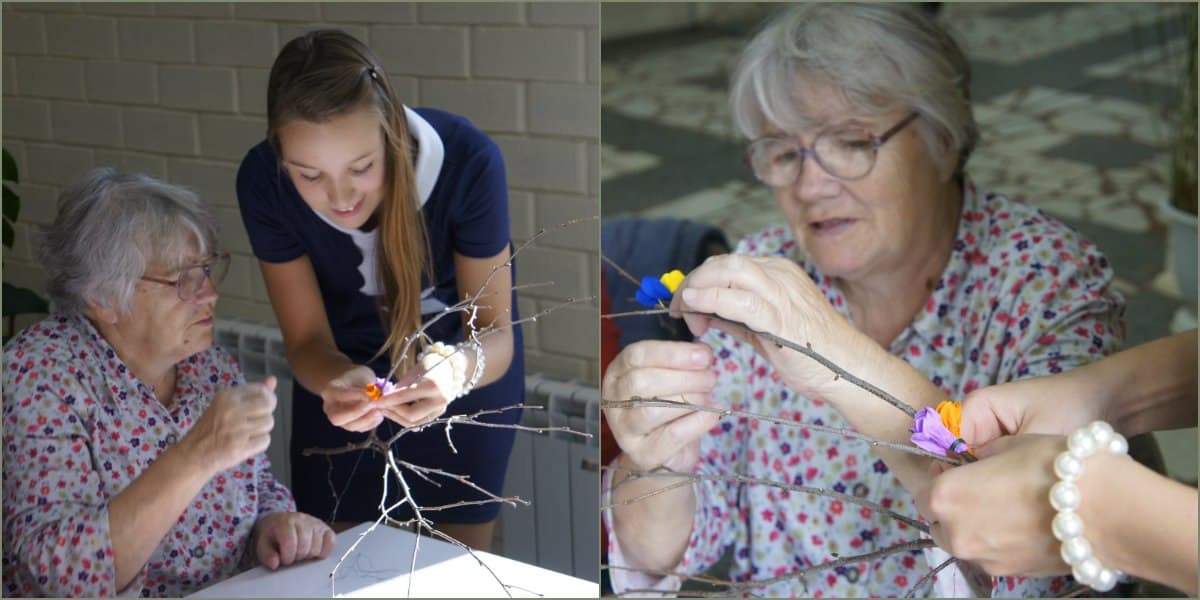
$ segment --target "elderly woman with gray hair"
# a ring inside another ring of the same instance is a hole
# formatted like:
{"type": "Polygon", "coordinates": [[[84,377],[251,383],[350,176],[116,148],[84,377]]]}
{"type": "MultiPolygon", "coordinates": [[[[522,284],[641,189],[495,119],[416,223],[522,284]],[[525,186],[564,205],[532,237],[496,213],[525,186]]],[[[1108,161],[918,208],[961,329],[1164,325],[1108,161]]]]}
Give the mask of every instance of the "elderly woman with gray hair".
{"type": "MultiPolygon", "coordinates": [[[[655,397],[852,430],[907,445],[913,419],[802,354],[704,314],[713,314],[812,348],[848,372],[882,388],[917,409],[960,398],[982,386],[1057,372],[1090,362],[1115,350],[1123,336],[1122,299],[1109,287],[1113,272],[1097,248],[1059,221],[1004,196],[977,190],[964,169],[978,136],[969,101],[969,65],[954,39],[928,16],[910,5],[803,5],[781,12],[750,41],[732,78],[731,103],[737,126],[748,139],[747,162],[761,181],[772,189],[786,223],[743,239],[734,254],[711,259],[689,274],[674,295],[672,308],[682,309],[698,343],[650,341],[630,345],[609,366],[602,388],[606,402],[655,397]]],[[[605,478],[611,573],[616,591],[677,590],[682,576],[704,573],[731,549],[731,579],[749,594],[767,596],[896,596],[905,594],[948,555],[938,549],[879,552],[922,536],[910,525],[840,497],[805,493],[786,486],[813,487],[865,499],[915,520],[914,495],[928,485],[930,460],[839,435],[744,416],[656,407],[606,408],[606,417],[624,453],[605,478]],[[688,477],[631,475],[662,468],[688,477]],[[835,560],[841,565],[803,575],[802,570],[835,560]]],[[[1046,595],[1065,590],[1067,579],[967,578],[955,566],[934,577],[934,595],[1046,595]]]]}
{"type": "Polygon", "coordinates": [[[212,343],[216,289],[229,267],[229,255],[218,251],[218,226],[211,212],[192,192],[140,175],[123,175],[101,168],[61,194],[57,219],[42,232],[41,258],[54,313],[20,332],[5,348],[3,407],[3,571],[5,596],[181,596],[259,562],[271,569],[306,558],[327,556],[333,546],[333,531],[317,518],[295,512],[292,494],[271,476],[266,455],[275,401],[273,376],[260,383],[247,383],[234,359],[212,343]]]}

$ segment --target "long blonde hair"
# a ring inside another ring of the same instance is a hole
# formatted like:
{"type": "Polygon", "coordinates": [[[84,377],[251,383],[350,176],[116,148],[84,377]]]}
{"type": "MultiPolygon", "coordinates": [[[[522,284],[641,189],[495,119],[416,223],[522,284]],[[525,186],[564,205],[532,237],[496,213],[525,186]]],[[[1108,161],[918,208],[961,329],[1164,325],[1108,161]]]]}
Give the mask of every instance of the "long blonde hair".
{"type": "Polygon", "coordinates": [[[377,113],[384,136],[387,195],[382,202],[379,217],[379,259],[376,267],[384,290],[379,302],[387,338],[375,357],[387,351],[393,365],[403,359],[411,366],[414,357],[399,357],[405,339],[420,328],[420,301],[421,275],[432,273],[424,215],[418,203],[413,163],[413,141],[408,128],[406,115],[378,59],[367,46],[341,30],[323,29],[311,31],[288,42],[276,57],[269,75],[267,100],[268,140],[278,156],[282,156],[278,132],[282,127],[296,120],[319,123],[367,106],[377,113]]]}

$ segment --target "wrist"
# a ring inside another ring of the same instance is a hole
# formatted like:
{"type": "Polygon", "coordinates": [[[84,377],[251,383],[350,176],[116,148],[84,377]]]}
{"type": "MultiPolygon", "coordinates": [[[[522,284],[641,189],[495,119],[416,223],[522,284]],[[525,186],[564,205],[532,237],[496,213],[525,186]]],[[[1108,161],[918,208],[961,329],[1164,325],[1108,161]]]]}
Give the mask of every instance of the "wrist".
{"type": "Polygon", "coordinates": [[[178,463],[171,466],[172,470],[181,469],[183,477],[190,477],[205,482],[216,475],[214,454],[212,446],[207,439],[194,429],[186,435],[175,445],[169,448],[158,460],[166,459],[168,464],[174,462],[178,463]]]}

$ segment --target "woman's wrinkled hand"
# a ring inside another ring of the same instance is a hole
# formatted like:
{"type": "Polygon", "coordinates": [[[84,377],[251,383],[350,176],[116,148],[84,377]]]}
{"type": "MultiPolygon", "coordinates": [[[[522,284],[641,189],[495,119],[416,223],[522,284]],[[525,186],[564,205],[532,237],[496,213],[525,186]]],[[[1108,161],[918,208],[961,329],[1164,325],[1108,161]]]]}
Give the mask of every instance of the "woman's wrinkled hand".
{"type": "Polygon", "coordinates": [[[231,468],[264,451],[269,447],[271,431],[273,427],[273,412],[277,402],[275,394],[276,378],[269,375],[263,383],[246,383],[220,390],[204,413],[180,443],[184,448],[190,448],[198,454],[200,463],[211,467],[213,474],[231,468]]]}
{"type": "Polygon", "coordinates": [[[267,515],[259,519],[255,525],[253,548],[259,563],[271,570],[311,558],[323,559],[329,556],[335,546],[335,536],[333,530],[324,522],[308,514],[296,512],[282,512],[267,515]]]}
{"type": "Polygon", "coordinates": [[[1046,576],[1069,572],[1069,568],[1060,558],[1059,543],[1052,535],[1050,524],[1055,514],[1048,500],[1050,487],[1058,480],[1053,471],[1053,461],[1065,448],[1064,438],[1056,436],[1027,435],[1005,437],[974,449],[981,460],[960,466],[951,466],[941,462],[932,462],[929,487],[916,495],[917,509],[931,522],[930,533],[939,546],[955,557],[977,564],[993,576],[1021,575],[1046,576]]]}
{"type": "MultiPolygon", "coordinates": [[[[675,294],[671,306],[672,310],[708,313],[742,324],[755,331],[769,333],[800,345],[811,345],[813,350],[853,373],[867,350],[877,347],[840,315],[808,275],[793,261],[780,257],[753,257],[732,254],[712,257],[689,274],[675,294]]],[[[827,385],[836,381],[829,369],[793,350],[782,347],[762,336],[751,334],[715,319],[685,312],[683,316],[693,334],[699,335],[711,327],[722,330],[750,344],[773,365],[790,388],[801,394],[823,398],[827,385]]]]}
{"type": "MultiPolygon", "coordinates": [[[[716,374],[711,370],[712,350],[704,344],[687,342],[641,341],[630,345],[620,352],[607,369],[602,386],[602,398],[607,402],[657,398],[700,406],[714,406],[711,394],[716,382],[716,374]]],[[[677,472],[691,472],[699,457],[699,439],[719,421],[720,414],[668,407],[617,408],[605,407],[605,416],[618,443],[628,459],[641,470],[646,471],[662,466],[677,472]]]]}

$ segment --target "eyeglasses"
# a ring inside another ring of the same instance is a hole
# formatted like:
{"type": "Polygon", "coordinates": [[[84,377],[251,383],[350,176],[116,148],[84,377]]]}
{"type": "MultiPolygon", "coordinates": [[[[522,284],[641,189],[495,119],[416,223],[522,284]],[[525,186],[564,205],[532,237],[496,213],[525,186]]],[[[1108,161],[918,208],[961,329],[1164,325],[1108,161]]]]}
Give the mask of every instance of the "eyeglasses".
{"type": "Polygon", "coordinates": [[[876,162],[879,147],[920,115],[914,111],[879,137],[861,126],[843,126],[819,132],[813,141],[811,149],[807,148],[794,136],[769,136],[757,139],[750,143],[746,150],[745,160],[759,180],[771,187],[789,187],[799,179],[805,157],[810,155],[827,173],[844,180],[861,179],[870,173],[876,162]]]}
{"type": "Polygon", "coordinates": [[[147,276],[140,277],[143,280],[176,287],[179,299],[186,302],[196,298],[202,291],[206,279],[211,280],[214,287],[219,286],[228,272],[230,261],[230,255],[225,252],[213,255],[207,263],[184,268],[176,280],[170,280],[147,276]]]}

